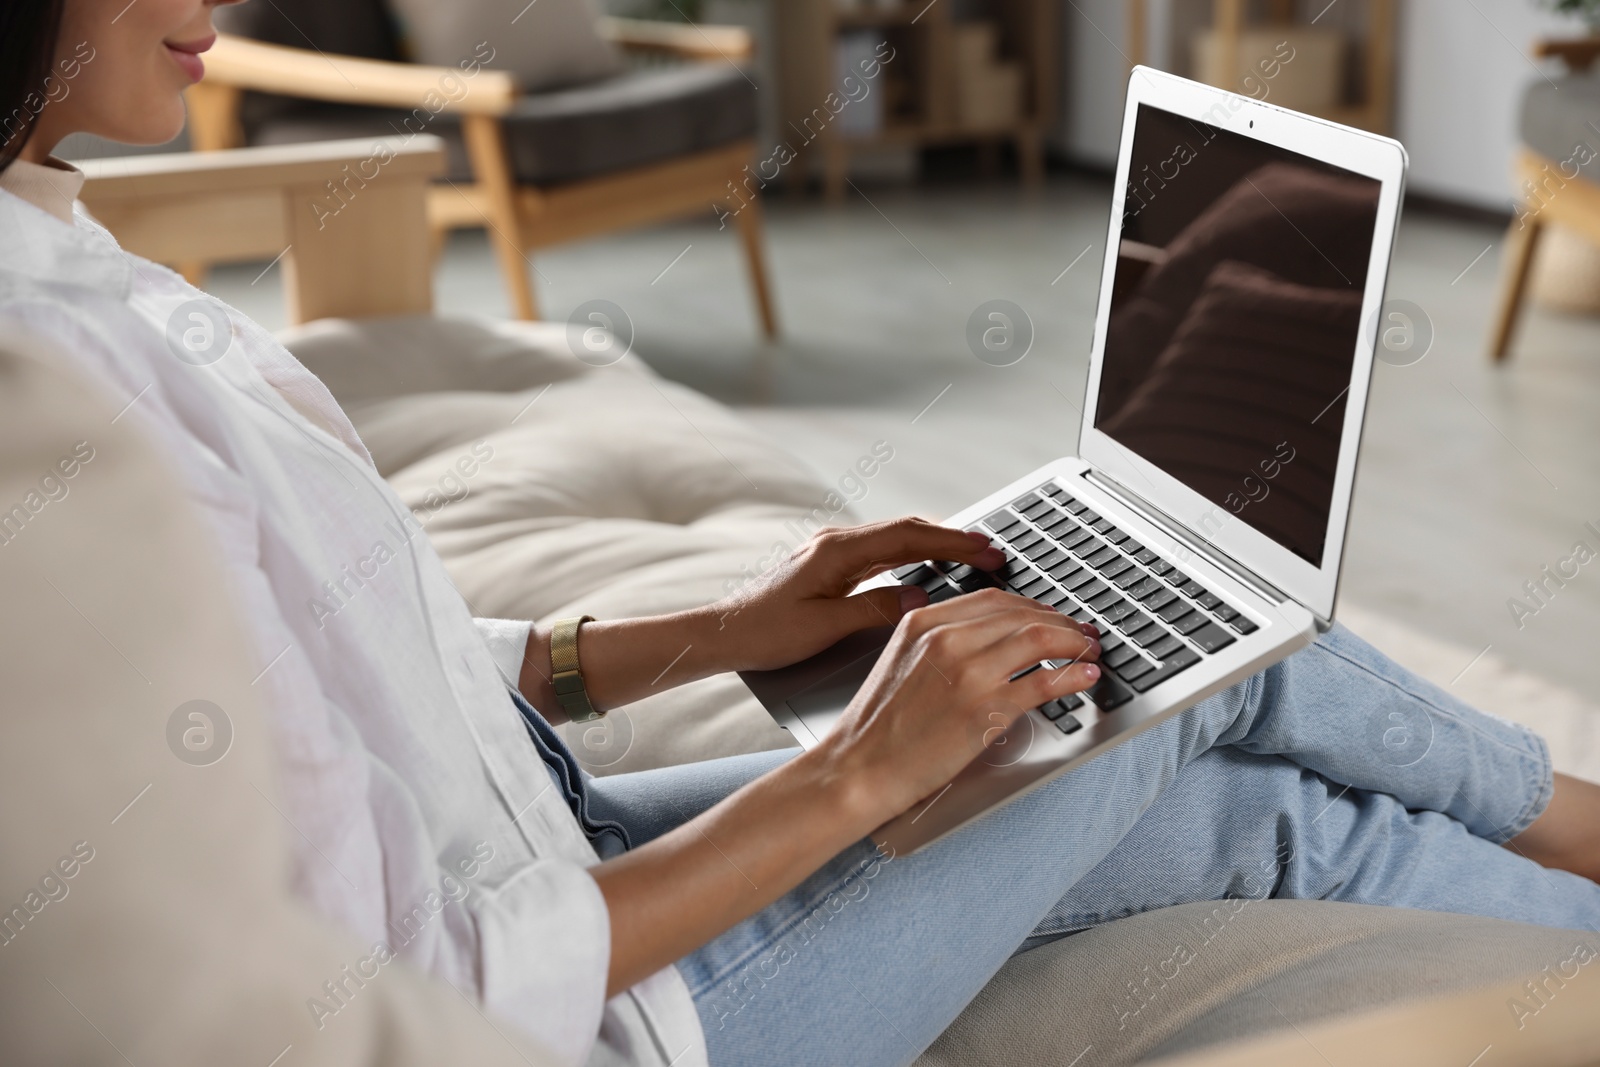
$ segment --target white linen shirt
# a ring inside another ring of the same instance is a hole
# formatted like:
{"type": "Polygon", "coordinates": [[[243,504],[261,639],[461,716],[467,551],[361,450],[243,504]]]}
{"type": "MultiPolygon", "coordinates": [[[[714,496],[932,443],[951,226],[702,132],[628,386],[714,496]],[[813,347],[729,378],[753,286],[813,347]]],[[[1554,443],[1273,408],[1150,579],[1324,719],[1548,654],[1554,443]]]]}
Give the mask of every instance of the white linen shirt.
{"type": "Polygon", "coordinates": [[[543,764],[505,687],[519,672],[528,623],[475,619],[415,520],[377,472],[350,423],[327,390],[264,329],[155,264],[125,252],[78,204],[71,223],[0,189],[0,331],[20,327],[52,341],[112,394],[114,411],[143,424],[171,456],[191,498],[215,531],[238,606],[253,638],[261,699],[275,734],[284,818],[293,827],[294,891],[324,915],[432,973],[523,1029],[568,1065],[595,1060],[705,1066],[704,1039],[691,997],[675,967],[606,1001],[610,927],[605,901],[586,869],[598,858],[543,764]],[[227,331],[208,346],[204,313],[201,300],[226,315],[227,331]]]}

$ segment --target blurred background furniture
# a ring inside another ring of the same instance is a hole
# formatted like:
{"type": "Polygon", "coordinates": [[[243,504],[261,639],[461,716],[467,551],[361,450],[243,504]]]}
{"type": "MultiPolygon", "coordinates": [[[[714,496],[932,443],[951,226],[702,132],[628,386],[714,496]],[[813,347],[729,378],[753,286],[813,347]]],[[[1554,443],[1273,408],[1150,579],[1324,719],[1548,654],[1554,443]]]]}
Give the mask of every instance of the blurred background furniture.
{"type": "Polygon", "coordinates": [[[386,315],[426,313],[432,310],[431,254],[425,206],[431,182],[446,168],[443,142],[426,134],[410,140],[328,142],[301,146],[272,146],[202,154],[188,153],[81,161],[86,180],[80,199],[129,252],[166,264],[268,260],[283,264],[287,320],[295,324],[336,315],[386,315]],[[379,146],[388,156],[383,181],[363,190],[340,211],[336,225],[322,225],[318,215],[329,181],[371,162],[379,146]]]}
{"type": "MultiPolygon", "coordinates": [[[[1297,22],[1295,0],[1268,0],[1266,23],[1250,23],[1247,0],[1212,0],[1212,23],[1191,37],[1189,77],[1297,110],[1378,133],[1389,134],[1392,125],[1395,21],[1394,0],[1365,0],[1364,31],[1356,41],[1339,28],[1319,24],[1326,7],[1307,22],[1297,22]],[[1286,62],[1274,52],[1286,42],[1294,57],[1286,62]],[[1277,73],[1265,77],[1263,63],[1278,58],[1277,73]]],[[[1129,57],[1132,64],[1145,63],[1149,15],[1147,0],[1127,0],[1129,57]]]]}
{"type": "MultiPolygon", "coordinates": [[[[450,160],[445,178],[428,196],[428,220],[437,246],[451,229],[486,226],[517,317],[538,318],[528,256],[543,247],[704,211],[737,198],[730,218],[738,225],[762,329],[772,339],[778,328],[765,265],[760,200],[741,183],[754,149],[755,87],[738,65],[752,54],[751,36],[742,29],[603,19],[596,24],[603,41],[576,40],[573,49],[609,49],[611,45],[659,60],[643,67],[607,62],[603,51],[586,71],[568,69],[531,92],[496,64],[541,43],[525,39],[536,28],[500,26],[453,63],[406,63],[408,53],[457,56],[433,50],[416,35],[440,28],[413,18],[412,38],[403,38],[382,0],[280,0],[217,10],[222,36],[206,58],[208,76],[191,90],[191,147],[206,150],[374,135],[438,134],[447,142],[450,160]]],[[[328,184],[328,202],[335,208],[371,177],[341,175],[328,184]]],[[[541,0],[539,13],[589,18],[587,0],[541,0]]]]}
{"type": "MultiPolygon", "coordinates": [[[[1517,186],[1516,209],[1506,236],[1501,294],[1490,334],[1489,352],[1494,361],[1505,361],[1529,287],[1536,256],[1548,231],[1572,231],[1581,246],[1568,254],[1583,257],[1582,244],[1600,245],[1600,132],[1595,125],[1600,116],[1600,79],[1592,69],[1600,53],[1600,34],[1580,38],[1542,40],[1533,46],[1536,57],[1560,59],[1568,71],[1555,77],[1529,82],[1523,94],[1519,122],[1520,149],[1514,165],[1517,186]]],[[[1590,310],[1600,310],[1600,292],[1589,292],[1590,310]]]]}
{"type": "Polygon", "coordinates": [[[807,168],[820,152],[825,196],[836,201],[842,197],[852,154],[882,146],[977,143],[989,160],[1000,143],[1013,144],[1024,183],[1035,188],[1044,180],[1043,138],[1055,121],[1058,95],[1059,13],[1054,0],[984,0],[961,7],[918,0],[781,0],[775,5],[780,49],[781,132],[807,168]],[[881,61],[878,74],[863,74],[860,63],[871,56],[881,61]],[[853,76],[861,90],[843,83],[853,76]]]}

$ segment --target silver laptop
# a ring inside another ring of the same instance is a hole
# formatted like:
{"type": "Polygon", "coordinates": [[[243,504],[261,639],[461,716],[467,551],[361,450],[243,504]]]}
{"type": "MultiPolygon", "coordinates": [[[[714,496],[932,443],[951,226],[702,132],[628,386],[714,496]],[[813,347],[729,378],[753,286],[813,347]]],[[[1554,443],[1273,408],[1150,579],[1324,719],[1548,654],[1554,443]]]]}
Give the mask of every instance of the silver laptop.
{"type": "MultiPolygon", "coordinates": [[[[1006,485],[951,518],[951,525],[989,532],[1008,563],[994,576],[937,561],[902,567],[867,584],[919,584],[937,602],[997,583],[1097,626],[1103,635],[1102,679],[1086,693],[1031,710],[1001,734],[951,783],[873,835],[901,855],[915,850],[1310,643],[1331,622],[1374,351],[1407,160],[1399,143],[1142,67],[1131,74],[1077,451],[1006,485]]],[[[828,733],[873,666],[889,635],[865,631],[798,665],[742,677],[774,718],[808,749],[828,733]]]]}

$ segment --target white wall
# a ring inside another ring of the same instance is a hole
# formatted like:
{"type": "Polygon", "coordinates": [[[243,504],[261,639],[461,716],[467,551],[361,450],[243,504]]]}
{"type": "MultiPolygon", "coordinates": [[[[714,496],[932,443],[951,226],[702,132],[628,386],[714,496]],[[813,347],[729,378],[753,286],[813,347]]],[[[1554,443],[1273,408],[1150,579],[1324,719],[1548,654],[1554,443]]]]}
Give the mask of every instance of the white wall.
{"type": "MultiPolygon", "coordinates": [[[[1578,33],[1577,24],[1539,9],[1532,0],[1401,0],[1397,64],[1396,135],[1406,144],[1411,160],[1409,187],[1414,191],[1480,207],[1508,209],[1518,104],[1523,86],[1542,75],[1525,52],[1535,37],[1578,33]]],[[[1070,157],[1107,166],[1114,162],[1123,92],[1126,19],[1123,0],[1075,0],[1064,5],[1063,122],[1056,145],[1070,157]]],[[[1149,0],[1152,63],[1176,51],[1169,25],[1191,21],[1193,0],[1149,0]]]]}

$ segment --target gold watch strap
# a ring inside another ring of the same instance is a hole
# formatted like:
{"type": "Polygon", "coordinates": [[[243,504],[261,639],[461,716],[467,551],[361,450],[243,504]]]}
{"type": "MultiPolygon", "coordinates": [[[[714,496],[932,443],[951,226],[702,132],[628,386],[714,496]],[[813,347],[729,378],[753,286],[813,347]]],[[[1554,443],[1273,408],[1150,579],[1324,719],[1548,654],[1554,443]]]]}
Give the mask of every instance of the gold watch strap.
{"type": "Polygon", "coordinates": [[[580,666],[577,646],[579,630],[583,624],[594,620],[593,616],[584,616],[559,620],[554,624],[551,642],[552,681],[556,697],[572,722],[586,722],[602,717],[604,713],[595,709],[589,699],[580,666]]]}

